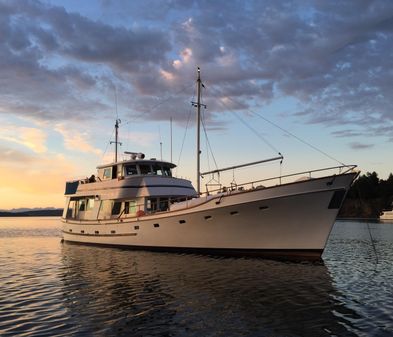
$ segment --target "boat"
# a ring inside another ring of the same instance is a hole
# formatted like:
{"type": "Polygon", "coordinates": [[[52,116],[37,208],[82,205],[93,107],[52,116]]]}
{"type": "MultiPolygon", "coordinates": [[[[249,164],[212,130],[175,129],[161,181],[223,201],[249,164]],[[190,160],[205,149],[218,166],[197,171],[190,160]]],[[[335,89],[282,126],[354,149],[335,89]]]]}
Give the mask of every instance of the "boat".
{"type": "Polygon", "coordinates": [[[192,102],[197,111],[197,141],[196,160],[197,166],[196,189],[189,180],[175,177],[171,171],[177,166],[170,162],[153,158],[147,159],[143,153],[125,151],[126,159],[118,160],[118,139],[119,119],[115,124],[115,161],[97,167],[97,174],[85,179],[67,181],[65,189],[65,205],[62,217],[62,235],[65,242],[111,246],[160,251],[169,251],[244,256],[259,256],[271,258],[302,260],[320,260],[339,210],[349,188],[359,173],[354,165],[345,165],[261,179],[242,184],[225,187],[220,185],[215,189],[207,186],[205,192],[201,192],[200,179],[205,176],[271,161],[283,160],[282,154],[276,157],[202,173],[200,169],[200,139],[201,79],[199,67],[197,77],[198,102],[192,102]]]}
{"type": "Polygon", "coordinates": [[[390,207],[390,209],[384,210],[382,212],[379,219],[384,222],[393,222],[393,202],[390,207]]]}

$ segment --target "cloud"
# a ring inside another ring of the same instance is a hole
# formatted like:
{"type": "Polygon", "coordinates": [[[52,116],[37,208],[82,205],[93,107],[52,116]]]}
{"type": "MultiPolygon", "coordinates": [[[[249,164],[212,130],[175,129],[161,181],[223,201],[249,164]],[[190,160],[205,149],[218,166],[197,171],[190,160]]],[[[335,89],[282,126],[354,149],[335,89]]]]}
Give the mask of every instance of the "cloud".
{"type": "Polygon", "coordinates": [[[91,136],[87,132],[83,132],[74,127],[70,129],[66,126],[61,124],[57,124],[54,129],[56,131],[62,135],[64,142],[65,148],[71,151],[88,153],[92,153],[96,155],[102,155],[102,150],[98,149],[91,145],[91,136]]]}
{"type": "Polygon", "coordinates": [[[110,114],[114,84],[118,90],[119,101],[128,117],[141,115],[150,120],[162,120],[174,115],[183,124],[187,119],[187,105],[193,94],[179,89],[194,86],[196,65],[201,66],[203,79],[207,89],[204,97],[208,103],[211,120],[215,120],[214,114],[227,111],[219,102],[230,96],[239,102],[237,110],[247,110],[251,103],[261,109],[275,99],[290,96],[300,103],[292,113],[301,123],[315,123],[335,128],[344,125],[355,126],[362,135],[371,132],[367,129],[372,126],[373,132],[392,140],[393,115],[390,110],[393,100],[391,85],[393,78],[393,22],[392,18],[393,4],[390,0],[332,2],[310,1],[301,4],[295,1],[183,1],[141,1],[125,2],[103,1],[95,17],[89,17],[60,7],[33,0],[0,3],[0,86],[5,89],[0,94],[0,112],[28,116],[32,118],[58,121],[87,119],[93,110],[98,119],[110,114]],[[162,97],[174,96],[159,109],[152,109],[162,97]]]}
{"type": "Polygon", "coordinates": [[[0,146],[0,153],[2,160],[3,163],[11,164],[13,163],[17,163],[30,164],[36,161],[36,157],[30,154],[27,154],[21,151],[3,146],[0,146]]]}
{"type": "Polygon", "coordinates": [[[362,150],[369,149],[375,146],[373,145],[375,144],[368,144],[356,142],[352,142],[348,145],[350,145],[351,149],[356,150],[362,150]]]}
{"type": "Polygon", "coordinates": [[[27,127],[23,127],[9,124],[0,130],[0,139],[11,143],[15,143],[24,146],[37,153],[43,153],[47,151],[46,143],[47,137],[46,133],[42,129],[27,127]]]}

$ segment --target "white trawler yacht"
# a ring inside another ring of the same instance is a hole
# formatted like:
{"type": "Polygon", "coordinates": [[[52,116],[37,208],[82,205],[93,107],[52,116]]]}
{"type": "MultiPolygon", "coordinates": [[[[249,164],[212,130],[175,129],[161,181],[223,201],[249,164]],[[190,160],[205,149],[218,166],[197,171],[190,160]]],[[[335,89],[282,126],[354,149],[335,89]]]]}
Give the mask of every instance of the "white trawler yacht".
{"type": "Polygon", "coordinates": [[[343,200],[352,182],[358,174],[354,165],[322,169],[255,181],[213,191],[200,192],[200,176],[274,160],[282,160],[282,156],[204,173],[200,172],[199,155],[200,95],[201,85],[200,72],[198,67],[198,99],[195,105],[197,109],[197,191],[190,181],[174,177],[171,170],[176,166],[169,162],[153,159],[146,159],[142,153],[126,152],[128,160],[117,161],[118,121],[116,121],[116,153],[114,163],[98,166],[97,175],[88,179],[67,182],[65,192],[66,202],[62,219],[63,240],[70,242],[127,247],[138,249],[245,255],[295,259],[320,259],[329,235],[343,200]]]}

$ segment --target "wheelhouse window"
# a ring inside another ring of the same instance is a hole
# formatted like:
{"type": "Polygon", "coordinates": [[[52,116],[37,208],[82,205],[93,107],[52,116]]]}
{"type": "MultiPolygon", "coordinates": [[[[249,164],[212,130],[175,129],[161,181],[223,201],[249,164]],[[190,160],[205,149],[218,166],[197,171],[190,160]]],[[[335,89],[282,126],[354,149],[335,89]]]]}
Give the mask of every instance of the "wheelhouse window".
{"type": "Polygon", "coordinates": [[[155,164],[153,165],[152,166],[153,174],[158,175],[163,175],[163,170],[161,165],[155,164]]]}
{"type": "Polygon", "coordinates": [[[137,167],[136,165],[128,165],[125,167],[126,175],[136,175],[138,174],[137,167]]]}
{"type": "Polygon", "coordinates": [[[151,170],[150,165],[142,164],[140,165],[139,166],[140,170],[140,174],[142,175],[146,175],[151,174],[151,170]]]}
{"type": "Polygon", "coordinates": [[[168,166],[163,166],[163,174],[164,176],[168,176],[170,177],[172,176],[170,167],[168,166]]]}
{"type": "Polygon", "coordinates": [[[111,179],[112,177],[112,167],[108,167],[110,168],[106,168],[104,169],[103,178],[106,179],[111,179]]]}

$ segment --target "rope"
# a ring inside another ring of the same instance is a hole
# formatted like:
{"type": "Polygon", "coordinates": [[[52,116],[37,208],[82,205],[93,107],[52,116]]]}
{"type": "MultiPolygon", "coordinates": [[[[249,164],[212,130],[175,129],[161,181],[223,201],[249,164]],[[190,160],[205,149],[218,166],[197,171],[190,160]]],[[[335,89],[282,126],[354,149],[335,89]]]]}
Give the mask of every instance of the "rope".
{"type": "MultiPolygon", "coordinates": [[[[178,160],[176,170],[176,176],[177,174],[177,169],[180,163],[180,161],[184,145],[186,136],[187,133],[190,120],[192,108],[192,105],[189,109],[188,117],[186,125],[186,127],[182,142],[181,149],[180,151],[178,160]]],[[[195,95],[193,95],[192,100],[193,101],[195,95]]]]}
{"type": "MultiPolygon", "coordinates": [[[[216,169],[218,169],[218,166],[213,152],[212,149],[208,136],[204,120],[205,119],[204,112],[202,112],[202,117],[203,117],[201,121],[202,121],[202,125],[204,132],[208,150],[210,150],[211,155],[215,165],[216,169]]],[[[208,161],[209,159],[209,154],[208,156],[208,161]]],[[[206,152],[209,153],[209,151],[206,152]]],[[[210,164],[209,165],[210,167],[210,164]]],[[[210,168],[209,169],[210,171],[210,168]]]]}

